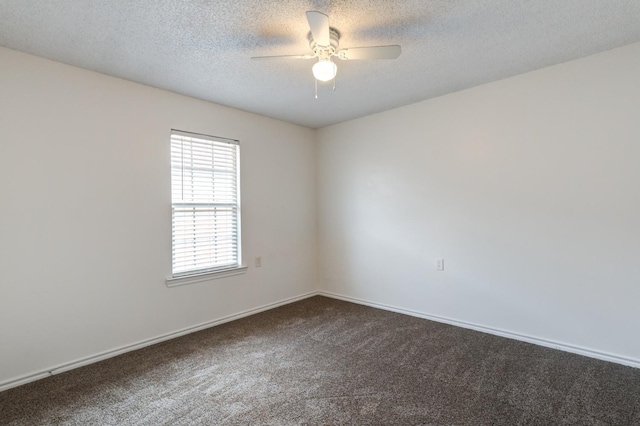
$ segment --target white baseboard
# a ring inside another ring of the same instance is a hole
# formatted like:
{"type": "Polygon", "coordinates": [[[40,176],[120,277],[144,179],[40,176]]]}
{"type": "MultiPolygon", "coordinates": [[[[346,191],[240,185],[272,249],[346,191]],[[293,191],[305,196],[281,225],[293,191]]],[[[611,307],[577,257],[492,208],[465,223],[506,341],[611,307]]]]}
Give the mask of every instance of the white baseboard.
{"type": "Polygon", "coordinates": [[[320,294],[316,291],[312,291],[301,295],[285,299],[211,321],[193,326],[128,345],[63,364],[44,370],[26,375],[0,383],[0,392],[15,387],[44,378],[110,358],[128,352],[143,348],[158,343],[195,332],[219,325],[281,306],[305,299],[320,294]]]}
{"type": "Polygon", "coordinates": [[[616,355],[604,352],[520,334],[503,330],[416,311],[393,306],[325,291],[314,291],[301,295],[289,298],[197,325],[104,352],[23,376],[0,383],[0,392],[15,387],[60,373],[97,362],[158,343],[225,323],[298,301],[318,295],[341,300],[421,318],[521,341],[615,363],[633,367],[640,368],[640,360],[616,355]]]}
{"type": "Polygon", "coordinates": [[[381,309],[452,325],[525,342],[585,356],[637,368],[640,368],[640,360],[616,355],[604,352],[572,345],[525,335],[517,333],[453,319],[379,303],[325,291],[318,291],[319,295],[381,309]]]}

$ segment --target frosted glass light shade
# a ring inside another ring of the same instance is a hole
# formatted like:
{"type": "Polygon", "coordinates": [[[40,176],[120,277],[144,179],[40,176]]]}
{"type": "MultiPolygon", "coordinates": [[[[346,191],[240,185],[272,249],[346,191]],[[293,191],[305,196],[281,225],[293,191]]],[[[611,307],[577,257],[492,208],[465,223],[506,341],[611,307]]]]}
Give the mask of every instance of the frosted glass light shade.
{"type": "Polygon", "coordinates": [[[312,70],[314,76],[317,80],[325,82],[331,80],[335,77],[337,72],[337,68],[336,64],[329,59],[321,59],[313,65],[312,70]]]}

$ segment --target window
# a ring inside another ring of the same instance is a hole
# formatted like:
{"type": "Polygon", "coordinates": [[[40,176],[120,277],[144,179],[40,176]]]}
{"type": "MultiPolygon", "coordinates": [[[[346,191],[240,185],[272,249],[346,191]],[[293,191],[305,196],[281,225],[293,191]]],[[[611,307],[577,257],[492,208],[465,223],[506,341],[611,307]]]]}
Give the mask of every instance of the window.
{"type": "Polygon", "coordinates": [[[233,140],[173,130],[171,134],[172,234],[172,271],[173,279],[231,270],[241,268],[239,184],[239,142],[233,140]]]}

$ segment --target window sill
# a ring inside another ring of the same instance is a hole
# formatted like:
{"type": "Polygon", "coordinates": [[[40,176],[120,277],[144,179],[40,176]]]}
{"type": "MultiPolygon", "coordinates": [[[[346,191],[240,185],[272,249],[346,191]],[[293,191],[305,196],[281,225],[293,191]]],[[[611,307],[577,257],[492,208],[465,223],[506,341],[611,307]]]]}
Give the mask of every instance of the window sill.
{"type": "Polygon", "coordinates": [[[167,287],[173,287],[197,283],[199,282],[212,280],[245,273],[248,267],[242,264],[241,266],[205,273],[176,277],[168,277],[165,281],[167,287]]]}

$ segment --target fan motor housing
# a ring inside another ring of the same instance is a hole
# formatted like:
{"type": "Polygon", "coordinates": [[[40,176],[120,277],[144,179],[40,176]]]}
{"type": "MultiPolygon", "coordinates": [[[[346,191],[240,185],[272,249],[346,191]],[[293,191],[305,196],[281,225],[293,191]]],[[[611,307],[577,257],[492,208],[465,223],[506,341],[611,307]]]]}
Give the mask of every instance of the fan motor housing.
{"type": "Polygon", "coordinates": [[[309,32],[308,37],[309,41],[309,45],[311,49],[317,56],[322,57],[324,53],[324,55],[330,56],[337,51],[339,45],[340,33],[334,28],[330,26],[330,46],[322,46],[317,44],[313,38],[312,34],[313,33],[309,32]]]}

